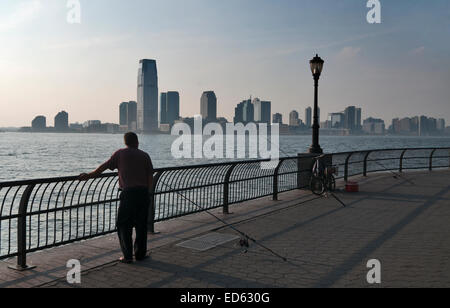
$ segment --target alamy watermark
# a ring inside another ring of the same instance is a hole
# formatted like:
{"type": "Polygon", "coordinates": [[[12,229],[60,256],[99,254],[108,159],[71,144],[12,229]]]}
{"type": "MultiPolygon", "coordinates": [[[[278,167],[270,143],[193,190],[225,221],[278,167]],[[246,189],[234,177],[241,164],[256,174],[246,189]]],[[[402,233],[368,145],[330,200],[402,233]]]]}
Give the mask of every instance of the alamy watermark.
{"type": "Polygon", "coordinates": [[[367,274],[366,280],[367,279],[367,284],[381,284],[381,262],[376,259],[372,259],[367,262],[367,268],[370,269],[367,274]]]}
{"type": "Polygon", "coordinates": [[[269,127],[266,123],[249,123],[245,125],[241,123],[227,123],[224,128],[220,123],[208,123],[203,128],[203,121],[201,116],[195,116],[194,121],[193,129],[187,123],[178,123],[173,126],[171,134],[179,137],[172,143],[171,152],[173,158],[178,159],[204,158],[209,159],[243,159],[247,158],[256,159],[270,159],[270,161],[261,163],[261,169],[273,169],[278,165],[280,156],[279,147],[279,124],[270,125],[270,134],[269,127]]]}
{"type": "Polygon", "coordinates": [[[81,284],[81,265],[80,261],[75,259],[72,259],[67,261],[66,267],[70,269],[67,273],[66,277],[67,283],[72,284],[81,284]]]}
{"type": "Polygon", "coordinates": [[[367,3],[367,8],[370,8],[369,12],[367,14],[366,18],[368,23],[371,24],[380,24],[381,22],[381,4],[379,0],[369,0],[367,3]]]}
{"type": "Polygon", "coordinates": [[[68,0],[66,5],[68,9],[67,16],[67,23],[72,24],[80,24],[81,22],[81,4],[79,0],[68,0]]]}

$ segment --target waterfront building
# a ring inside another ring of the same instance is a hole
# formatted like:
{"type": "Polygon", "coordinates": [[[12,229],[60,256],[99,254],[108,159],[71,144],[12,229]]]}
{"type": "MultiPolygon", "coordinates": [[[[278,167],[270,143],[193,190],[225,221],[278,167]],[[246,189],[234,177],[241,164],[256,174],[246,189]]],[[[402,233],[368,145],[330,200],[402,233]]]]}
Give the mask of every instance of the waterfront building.
{"type": "Polygon", "coordinates": [[[252,104],[253,102],[254,108],[254,121],[258,123],[265,123],[270,125],[271,123],[271,102],[269,101],[262,101],[258,98],[254,98],[252,104]]]}
{"type": "Polygon", "coordinates": [[[282,116],[283,115],[279,113],[275,113],[273,116],[273,118],[272,123],[277,124],[283,124],[282,116]]]}
{"type": "Polygon", "coordinates": [[[289,117],[289,126],[300,126],[300,124],[299,113],[295,110],[294,110],[290,112],[289,117]]]}
{"type": "Polygon", "coordinates": [[[167,119],[167,94],[168,93],[164,92],[160,94],[160,109],[159,107],[160,113],[160,117],[159,121],[160,125],[160,129],[162,124],[168,124],[167,119]]]}
{"type": "Polygon", "coordinates": [[[128,102],[122,102],[119,106],[119,125],[123,126],[127,126],[128,124],[128,102]]]}
{"type": "Polygon", "coordinates": [[[250,98],[249,100],[245,100],[238,104],[236,108],[235,109],[234,123],[242,123],[246,124],[252,122],[254,122],[254,106],[250,98]]]}
{"type": "Polygon", "coordinates": [[[217,119],[217,98],[214,92],[212,91],[206,91],[202,93],[201,102],[201,115],[204,121],[208,123],[209,122],[215,122],[217,119]]]}
{"type": "Polygon", "coordinates": [[[441,132],[445,130],[446,126],[446,124],[445,119],[444,119],[441,118],[437,120],[437,130],[441,132]]]}
{"type": "Polygon", "coordinates": [[[344,112],[345,118],[344,128],[351,130],[354,130],[356,127],[356,107],[354,106],[350,106],[346,108],[344,112]]]}
{"type": "Polygon", "coordinates": [[[328,128],[340,129],[344,128],[345,114],[341,112],[339,113],[330,113],[328,116],[329,127],[328,128]]]}
{"type": "Polygon", "coordinates": [[[46,128],[46,117],[44,116],[38,116],[34,118],[32,122],[32,129],[36,131],[43,130],[47,129],[46,128]]]}
{"type": "Polygon", "coordinates": [[[154,60],[144,59],[139,62],[137,97],[137,130],[144,133],[150,133],[158,131],[158,81],[156,61],[154,60]]]}
{"type": "Polygon", "coordinates": [[[307,128],[311,128],[312,126],[312,109],[313,108],[309,107],[305,109],[305,124],[307,128]]]}
{"type": "Polygon", "coordinates": [[[54,127],[56,131],[67,131],[69,128],[69,117],[67,112],[63,111],[61,111],[55,116],[54,121],[54,127]]]}
{"type": "Polygon", "coordinates": [[[166,121],[170,126],[174,126],[175,121],[179,120],[180,116],[180,97],[178,92],[172,91],[168,91],[166,97],[166,121]]]}
{"type": "Polygon", "coordinates": [[[356,120],[355,127],[357,130],[361,130],[362,128],[362,109],[360,108],[356,108],[356,120]]]}
{"type": "Polygon", "coordinates": [[[384,135],[385,133],[385,124],[384,120],[380,119],[376,119],[371,117],[365,120],[364,120],[362,129],[366,134],[375,135],[384,135]]]}
{"type": "Polygon", "coordinates": [[[137,131],[137,102],[133,101],[129,101],[131,102],[128,102],[127,116],[127,124],[129,131],[137,131]]]}

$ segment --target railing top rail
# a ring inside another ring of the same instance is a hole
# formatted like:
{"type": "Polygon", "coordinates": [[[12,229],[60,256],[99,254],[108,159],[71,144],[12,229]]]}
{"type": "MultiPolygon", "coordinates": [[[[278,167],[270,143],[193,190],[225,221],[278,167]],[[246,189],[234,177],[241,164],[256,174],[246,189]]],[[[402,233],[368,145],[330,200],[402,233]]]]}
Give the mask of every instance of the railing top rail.
{"type": "MultiPolygon", "coordinates": [[[[66,177],[42,178],[40,179],[23,180],[6,182],[0,182],[0,188],[4,187],[17,186],[23,186],[37,184],[45,184],[61,182],[65,182],[76,181],[78,178],[78,176],[68,176],[66,177]]],[[[117,171],[116,173],[105,173],[95,178],[104,178],[118,175],[117,171]]]]}
{"type": "MultiPolygon", "coordinates": [[[[267,162],[272,160],[270,159],[249,159],[247,160],[232,160],[225,162],[213,163],[197,164],[185,166],[178,166],[161,168],[155,169],[155,172],[170,171],[182,170],[191,169],[196,169],[208,167],[214,167],[227,166],[252,163],[267,162]]],[[[279,157],[280,160],[292,159],[296,159],[299,157],[295,156],[288,156],[286,157],[279,157]]]]}
{"type": "MultiPolygon", "coordinates": [[[[194,165],[157,168],[153,171],[160,172],[175,171],[179,170],[196,169],[211,167],[217,167],[230,165],[264,162],[270,161],[272,159],[248,159],[250,160],[231,161],[215,163],[195,164],[194,165]]],[[[15,186],[22,186],[36,184],[43,184],[61,182],[76,181],[79,176],[69,176],[65,177],[46,178],[14,181],[4,182],[0,182],[0,188],[15,186]]],[[[334,153],[330,153],[330,155],[347,155],[351,154],[373,152],[406,151],[431,150],[450,150],[450,147],[417,147],[413,148],[397,148],[375,149],[371,149],[355,151],[351,151],[334,153]]],[[[102,178],[114,176],[117,176],[117,172],[113,173],[106,173],[96,178],[102,178]]],[[[286,157],[279,157],[280,160],[294,159],[298,156],[288,156],[286,157]]]]}
{"type": "Polygon", "coordinates": [[[345,155],[359,153],[376,152],[380,152],[387,151],[385,152],[394,151],[408,151],[429,150],[450,150],[450,147],[417,147],[413,148],[396,148],[376,149],[369,149],[365,150],[351,151],[334,153],[330,153],[330,155],[345,155]]]}

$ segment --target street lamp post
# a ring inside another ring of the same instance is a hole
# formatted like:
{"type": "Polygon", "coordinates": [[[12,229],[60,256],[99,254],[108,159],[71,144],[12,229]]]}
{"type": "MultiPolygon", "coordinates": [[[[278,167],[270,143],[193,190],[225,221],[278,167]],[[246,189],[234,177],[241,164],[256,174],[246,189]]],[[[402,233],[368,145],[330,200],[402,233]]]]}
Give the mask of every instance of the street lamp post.
{"type": "Polygon", "coordinates": [[[315,84],[314,87],[315,92],[314,95],[314,122],[312,127],[313,129],[312,140],[312,144],[310,148],[309,147],[309,152],[313,154],[323,154],[323,151],[319,144],[319,130],[320,128],[318,110],[318,84],[323,67],[324,61],[317,55],[310,61],[310,65],[311,69],[314,79],[315,84]]]}

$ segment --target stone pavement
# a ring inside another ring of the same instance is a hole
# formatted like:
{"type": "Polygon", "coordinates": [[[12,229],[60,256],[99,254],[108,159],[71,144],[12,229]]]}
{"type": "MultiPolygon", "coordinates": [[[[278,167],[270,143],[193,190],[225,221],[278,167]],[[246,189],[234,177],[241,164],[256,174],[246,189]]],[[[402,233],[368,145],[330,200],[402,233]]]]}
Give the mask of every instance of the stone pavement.
{"type": "Polygon", "coordinates": [[[298,191],[281,194],[278,203],[267,198],[236,205],[231,208],[234,214],[223,217],[234,226],[258,240],[262,244],[288,259],[284,261],[252,242],[248,251],[244,251],[236,240],[202,252],[176,246],[180,242],[214,231],[229,234],[237,234],[231,228],[223,225],[204,213],[158,224],[157,228],[162,233],[150,238],[151,258],[143,262],[126,265],[115,261],[119,253],[114,235],[33,254],[30,259],[39,267],[30,272],[16,273],[0,267],[0,287],[34,286],[51,287],[179,287],[187,288],[208,287],[252,287],[256,288],[277,287],[370,287],[366,279],[368,270],[367,261],[377,258],[381,263],[381,287],[450,287],[450,171],[406,173],[396,179],[389,173],[373,175],[367,178],[360,178],[361,192],[353,194],[342,192],[335,193],[348,207],[342,207],[333,197],[317,198],[305,191],[298,191]],[[83,270],[80,285],[68,285],[65,279],[67,270],[64,265],[69,258],[81,260],[83,270]]]}

